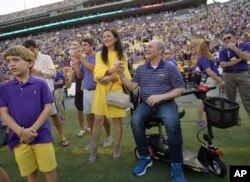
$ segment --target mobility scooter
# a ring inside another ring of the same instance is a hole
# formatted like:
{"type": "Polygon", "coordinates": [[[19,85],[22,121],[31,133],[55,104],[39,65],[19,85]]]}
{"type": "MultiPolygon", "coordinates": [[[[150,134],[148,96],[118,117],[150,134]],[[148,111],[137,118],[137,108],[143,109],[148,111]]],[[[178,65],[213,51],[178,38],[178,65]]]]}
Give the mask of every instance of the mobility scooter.
{"type": "MultiPolygon", "coordinates": [[[[199,129],[197,133],[197,138],[201,145],[198,153],[187,149],[183,149],[183,167],[199,172],[209,173],[210,172],[215,175],[219,177],[225,177],[227,173],[227,169],[226,166],[220,158],[223,154],[217,147],[213,146],[212,141],[214,137],[213,134],[212,127],[223,128],[228,128],[233,126],[237,124],[239,112],[239,104],[230,100],[218,97],[210,98],[206,98],[206,94],[209,90],[217,88],[215,86],[211,87],[207,87],[203,85],[201,85],[196,88],[189,90],[184,91],[182,95],[194,94],[197,98],[202,100],[204,104],[204,109],[206,113],[207,119],[207,127],[199,129]],[[200,136],[201,131],[207,130],[203,135],[203,141],[200,136]]],[[[169,152],[168,141],[167,137],[162,134],[162,124],[160,120],[156,118],[148,118],[144,125],[148,129],[154,127],[158,127],[160,131],[156,134],[151,134],[147,135],[147,138],[149,146],[149,152],[152,158],[156,160],[161,160],[165,162],[169,162],[169,152]]],[[[185,111],[181,108],[179,108],[179,117],[181,118],[185,115],[185,111]]],[[[135,154],[138,159],[141,158],[136,147],[135,150],[135,154]]]]}

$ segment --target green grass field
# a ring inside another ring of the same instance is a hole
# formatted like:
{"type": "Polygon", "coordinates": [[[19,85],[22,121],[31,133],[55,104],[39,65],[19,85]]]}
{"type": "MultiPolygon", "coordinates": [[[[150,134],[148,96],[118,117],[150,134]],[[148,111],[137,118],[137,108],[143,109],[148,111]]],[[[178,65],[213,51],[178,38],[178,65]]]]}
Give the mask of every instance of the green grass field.
{"type": "MultiPolygon", "coordinates": [[[[59,182],[86,182],[111,181],[118,182],[125,181],[148,182],[146,181],[159,182],[170,182],[171,180],[169,169],[167,164],[160,161],[154,161],[154,165],[148,169],[146,175],[139,177],[133,176],[132,171],[133,167],[136,162],[136,159],[134,155],[134,148],[135,146],[129,123],[129,117],[124,119],[124,130],[122,142],[122,155],[120,159],[116,161],[113,160],[112,155],[112,147],[108,148],[99,147],[99,155],[95,164],[88,164],[88,159],[90,152],[83,149],[85,145],[89,142],[91,138],[90,134],[87,134],[82,137],[77,137],[76,134],[78,131],[78,124],[76,118],[76,110],[67,110],[68,122],[65,126],[66,135],[71,144],[67,147],[60,146],[57,132],[53,126],[53,133],[58,166],[57,170],[58,174],[59,182]]],[[[229,165],[250,165],[250,144],[249,140],[250,124],[248,117],[242,106],[240,113],[242,120],[242,125],[226,129],[220,129],[214,128],[214,145],[218,146],[223,151],[224,156],[221,158],[228,167],[228,173],[229,174],[229,165]]],[[[200,145],[196,138],[196,133],[197,129],[196,122],[196,106],[185,106],[186,114],[182,121],[182,127],[184,143],[184,146],[195,151],[198,151],[200,145]]],[[[14,159],[13,153],[5,146],[0,148],[0,162],[8,173],[12,182],[19,182],[26,181],[26,179],[21,177],[14,159]]],[[[188,182],[212,182],[229,181],[229,177],[219,178],[211,174],[205,174],[187,170],[185,170],[185,175],[188,182]]],[[[100,142],[101,145],[105,135],[103,130],[100,142]]],[[[148,131],[150,132],[157,132],[156,128],[148,131]]]]}

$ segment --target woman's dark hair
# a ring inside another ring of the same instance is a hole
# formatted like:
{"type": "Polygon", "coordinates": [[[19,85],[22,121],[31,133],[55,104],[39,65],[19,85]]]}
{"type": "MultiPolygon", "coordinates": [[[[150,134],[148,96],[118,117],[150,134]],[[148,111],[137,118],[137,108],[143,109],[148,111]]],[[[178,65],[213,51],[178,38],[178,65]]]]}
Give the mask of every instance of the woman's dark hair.
{"type": "MultiPolygon", "coordinates": [[[[103,31],[105,32],[110,31],[117,40],[115,43],[114,50],[117,52],[118,58],[121,62],[124,58],[123,49],[122,47],[120,38],[116,30],[111,29],[107,29],[103,31]]],[[[104,63],[107,64],[108,62],[108,48],[103,44],[102,50],[101,53],[101,57],[104,63]]]]}

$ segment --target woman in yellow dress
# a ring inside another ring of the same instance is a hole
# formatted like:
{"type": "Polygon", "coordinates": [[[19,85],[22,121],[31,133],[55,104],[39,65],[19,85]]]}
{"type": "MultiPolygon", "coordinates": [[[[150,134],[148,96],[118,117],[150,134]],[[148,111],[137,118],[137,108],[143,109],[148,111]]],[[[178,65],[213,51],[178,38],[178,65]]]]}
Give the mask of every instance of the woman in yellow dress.
{"type": "MultiPolygon", "coordinates": [[[[118,34],[115,30],[108,29],[103,32],[103,44],[102,51],[96,54],[96,63],[95,68],[93,73],[95,81],[97,82],[92,107],[92,112],[95,116],[94,124],[92,134],[92,141],[93,149],[92,153],[89,158],[89,163],[95,162],[98,152],[98,142],[100,134],[101,128],[103,124],[105,116],[112,119],[114,123],[115,135],[115,144],[113,152],[113,158],[118,159],[121,154],[121,149],[120,144],[123,130],[122,125],[122,118],[126,116],[126,110],[121,108],[111,106],[106,104],[106,99],[107,95],[110,90],[118,92],[123,92],[121,79],[120,81],[117,71],[119,71],[117,63],[119,61],[123,61],[127,66],[128,62],[123,52],[121,41],[118,34]]],[[[126,65],[125,76],[131,80],[131,76],[126,65]]]]}

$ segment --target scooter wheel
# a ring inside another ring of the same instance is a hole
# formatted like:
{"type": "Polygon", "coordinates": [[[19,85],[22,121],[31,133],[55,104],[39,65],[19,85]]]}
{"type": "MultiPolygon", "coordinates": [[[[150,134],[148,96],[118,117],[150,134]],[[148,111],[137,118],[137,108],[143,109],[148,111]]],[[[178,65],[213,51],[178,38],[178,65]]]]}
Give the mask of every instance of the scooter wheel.
{"type": "Polygon", "coordinates": [[[211,165],[209,162],[208,167],[211,173],[219,177],[225,177],[227,173],[227,169],[224,163],[218,158],[213,158],[211,162],[211,165]]]}

